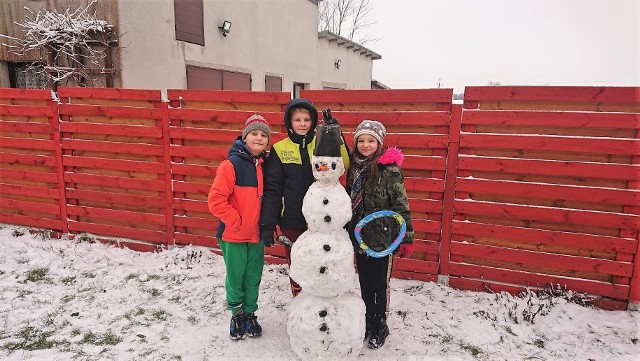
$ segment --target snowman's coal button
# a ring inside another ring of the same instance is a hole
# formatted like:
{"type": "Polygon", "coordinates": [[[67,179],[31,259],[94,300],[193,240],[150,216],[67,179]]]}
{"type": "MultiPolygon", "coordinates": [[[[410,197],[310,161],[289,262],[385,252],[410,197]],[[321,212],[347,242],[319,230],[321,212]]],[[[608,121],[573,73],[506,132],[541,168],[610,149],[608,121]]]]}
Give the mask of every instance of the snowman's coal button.
{"type": "Polygon", "coordinates": [[[332,169],[335,170],[337,166],[336,163],[332,163],[332,169]]]}
{"type": "Polygon", "coordinates": [[[323,246],[323,249],[326,251],[330,251],[331,249],[330,245],[326,244],[323,246]]]}
{"type": "Polygon", "coordinates": [[[324,217],[324,221],[328,223],[331,222],[331,217],[327,215],[327,216],[324,217]]]}
{"type": "Polygon", "coordinates": [[[320,268],[320,273],[323,274],[325,273],[326,269],[327,268],[323,266],[321,267],[320,268]]]}
{"type": "Polygon", "coordinates": [[[327,313],[327,311],[325,310],[323,310],[319,312],[319,316],[322,317],[326,317],[327,313]]]}
{"type": "Polygon", "coordinates": [[[323,201],[323,205],[324,203],[325,205],[329,203],[329,200],[325,198],[323,201]]]}
{"type": "Polygon", "coordinates": [[[320,167],[318,163],[315,164],[315,169],[318,170],[320,169],[320,167]]]}
{"type": "Polygon", "coordinates": [[[322,331],[326,331],[328,328],[326,324],[324,323],[320,326],[319,330],[322,331]]]}

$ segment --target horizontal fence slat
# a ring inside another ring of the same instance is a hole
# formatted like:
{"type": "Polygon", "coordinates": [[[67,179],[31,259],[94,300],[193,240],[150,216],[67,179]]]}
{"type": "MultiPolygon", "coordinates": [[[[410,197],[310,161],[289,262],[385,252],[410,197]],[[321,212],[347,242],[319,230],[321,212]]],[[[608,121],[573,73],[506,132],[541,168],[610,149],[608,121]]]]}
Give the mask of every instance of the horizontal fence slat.
{"type": "Polygon", "coordinates": [[[95,168],[115,170],[121,170],[139,172],[143,172],[163,174],[164,172],[164,163],[147,162],[126,160],[99,158],[67,156],[63,156],[63,165],[68,166],[91,168],[95,168]]]}
{"type": "Polygon", "coordinates": [[[456,191],[516,196],[557,200],[572,200],[611,204],[635,205],[640,204],[640,190],[632,190],[564,185],[557,185],[537,183],[529,183],[501,180],[480,179],[476,178],[470,179],[462,178],[458,178],[456,184],[456,191]]]}
{"type": "Polygon", "coordinates": [[[60,199],[60,191],[56,188],[41,188],[23,185],[19,185],[11,184],[0,183],[0,193],[9,194],[47,198],[60,199]]]}
{"type": "Polygon", "coordinates": [[[10,199],[6,199],[0,198],[0,208],[12,209],[16,210],[43,213],[59,216],[60,214],[60,206],[55,204],[43,203],[21,200],[10,199]]]}
{"type": "Polygon", "coordinates": [[[80,216],[102,219],[124,221],[133,223],[166,225],[166,216],[163,214],[155,214],[120,210],[116,210],[101,208],[83,206],[67,205],[67,211],[69,215],[80,216]]]}
{"type": "Polygon", "coordinates": [[[582,153],[612,154],[631,155],[640,155],[640,140],[625,139],[573,137],[565,136],[533,135],[505,134],[493,134],[461,133],[460,148],[475,148],[523,149],[532,150],[559,151],[582,153]]]}
{"type": "Polygon", "coordinates": [[[291,98],[290,92],[262,92],[234,91],[224,90],[220,91],[212,90],[196,90],[174,89],[167,89],[167,98],[172,101],[179,100],[234,103],[232,102],[251,103],[286,104],[291,98]]]}
{"type": "Polygon", "coordinates": [[[77,232],[86,232],[98,235],[113,237],[122,237],[134,240],[140,240],[152,242],[158,244],[164,244],[166,237],[166,232],[137,229],[108,225],[99,224],[69,220],[68,223],[70,231],[77,232]]]}
{"type": "Polygon", "coordinates": [[[153,207],[162,208],[166,206],[166,199],[162,197],[152,197],[129,194],[121,194],[105,192],[73,189],[66,189],[66,193],[67,199],[73,199],[84,200],[114,204],[118,204],[129,205],[127,204],[143,205],[147,207],[153,207]]]}
{"type": "MultiPolygon", "coordinates": [[[[207,109],[192,109],[170,108],[168,111],[169,119],[174,120],[182,120],[216,122],[221,123],[244,124],[249,117],[257,112],[245,111],[217,110],[207,109]]],[[[283,124],[284,117],[282,112],[266,112],[260,111],[259,114],[265,118],[269,123],[272,126],[283,124]]],[[[212,99],[208,99],[208,101],[213,101],[212,99]]]]}
{"type": "Polygon", "coordinates": [[[595,211],[525,205],[467,200],[456,199],[454,202],[454,212],[461,214],[470,214],[509,218],[536,220],[555,222],[566,224],[598,226],[612,228],[621,228],[633,230],[640,230],[640,216],[636,215],[595,211]]]}
{"type": "Polygon", "coordinates": [[[432,170],[445,170],[446,166],[446,157],[428,156],[419,156],[405,155],[401,168],[404,169],[432,170]]]}
{"type": "Polygon", "coordinates": [[[436,178],[425,178],[409,177],[405,177],[405,187],[407,191],[413,191],[436,192],[440,193],[444,191],[444,180],[436,178]]]}
{"type": "Polygon", "coordinates": [[[36,217],[20,215],[8,214],[4,214],[0,213],[0,223],[22,225],[24,226],[35,227],[53,230],[62,230],[62,220],[49,219],[40,217],[36,217]]]}
{"type": "Polygon", "coordinates": [[[203,212],[208,213],[209,211],[207,201],[200,201],[184,199],[174,199],[173,203],[175,209],[180,210],[192,211],[203,212]]]}
{"type": "Polygon", "coordinates": [[[223,149],[211,147],[197,146],[185,146],[171,145],[171,156],[176,157],[191,157],[195,158],[206,159],[223,160],[227,158],[228,153],[228,149],[223,149]]]}
{"type": "Polygon", "coordinates": [[[51,90],[47,89],[28,89],[6,88],[0,88],[0,98],[21,99],[52,100],[52,95],[51,90]]]}
{"type": "Polygon", "coordinates": [[[171,167],[172,169],[172,174],[177,175],[189,175],[203,177],[209,177],[212,181],[216,174],[217,167],[208,166],[200,165],[194,165],[184,164],[172,163],[171,167]]]}
{"type": "Polygon", "coordinates": [[[0,163],[18,164],[25,165],[44,166],[51,167],[56,165],[55,157],[51,156],[35,155],[24,154],[4,153],[0,153],[0,163]]]}
{"type": "Polygon", "coordinates": [[[452,263],[450,270],[452,275],[522,285],[543,289],[553,285],[565,285],[572,290],[593,295],[623,299],[627,298],[629,293],[629,286],[595,281],[583,280],[565,277],[545,275],[512,270],[486,267],[466,264],[452,263]]]}
{"type": "Polygon", "coordinates": [[[0,104],[0,115],[22,116],[33,117],[50,117],[54,116],[53,112],[51,107],[36,106],[18,105],[10,105],[0,104]]]}
{"type": "Polygon", "coordinates": [[[440,213],[442,210],[443,203],[441,200],[419,199],[413,198],[409,198],[409,204],[411,212],[419,212],[440,213]]]}
{"type": "Polygon", "coordinates": [[[526,265],[531,265],[590,272],[595,272],[612,275],[630,277],[634,268],[632,263],[609,260],[545,253],[524,250],[520,250],[476,244],[453,242],[451,244],[451,253],[457,255],[467,256],[500,261],[520,263],[526,265]]]}
{"type": "Polygon", "coordinates": [[[179,192],[189,193],[204,194],[208,194],[209,190],[211,186],[211,183],[204,184],[204,183],[187,182],[183,181],[179,181],[173,180],[173,189],[174,193],[179,192]]]}
{"type": "Polygon", "coordinates": [[[394,270],[403,271],[408,271],[416,273],[434,274],[434,275],[438,273],[438,264],[437,262],[417,260],[413,259],[405,258],[395,258],[393,264],[394,270]]]}
{"type": "Polygon", "coordinates": [[[27,181],[34,181],[52,183],[57,183],[58,181],[57,174],[49,172],[39,172],[31,171],[15,170],[15,169],[8,172],[3,171],[2,178],[5,179],[15,179],[27,181]]]}
{"type": "Polygon", "coordinates": [[[42,150],[47,150],[51,151],[55,150],[56,146],[52,140],[40,139],[28,139],[16,138],[0,137],[0,147],[5,148],[31,149],[42,150]]]}
{"type": "Polygon", "coordinates": [[[54,131],[53,127],[47,123],[30,123],[26,122],[4,121],[0,121],[0,131],[7,132],[12,132],[35,133],[50,133],[54,131]]]}
{"type": "Polygon", "coordinates": [[[638,87],[599,87],[555,86],[466,86],[464,94],[464,101],[528,101],[551,102],[604,102],[627,103],[640,103],[640,92],[638,87]]]}
{"type": "Polygon", "coordinates": [[[473,110],[470,109],[463,112],[462,124],[467,125],[471,124],[533,126],[573,127],[578,128],[584,127],[591,128],[607,128],[640,129],[640,114],[610,113],[580,112],[561,112],[537,111],[473,110]]]}
{"type": "MultiPolygon", "coordinates": [[[[192,245],[208,247],[217,248],[218,246],[217,238],[214,236],[208,236],[198,235],[176,232],[175,235],[175,239],[177,244],[188,245],[192,245]]],[[[265,253],[269,250],[265,249],[265,253]]],[[[276,246],[272,247],[275,248],[276,246]]]]}
{"type": "Polygon", "coordinates": [[[594,235],[579,233],[574,233],[507,226],[453,220],[452,233],[470,236],[488,237],[506,240],[513,240],[532,244],[541,245],[570,247],[576,249],[584,249],[608,251],[613,251],[632,254],[636,253],[638,241],[635,239],[630,239],[606,236],[594,235]]]}
{"type": "Polygon", "coordinates": [[[220,142],[225,142],[230,144],[236,140],[239,135],[239,131],[237,130],[233,131],[201,128],[186,128],[170,127],[169,132],[171,138],[174,139],[201,140],[220,142]]]}
{"type": "Polygon", "coordinates": [[[511,158],[491,157],[469,156],[461,154],[458,161],[458,167],[462,170],[467,170],[488,171],[509,173],[547,175],[575,177],[634,180],[640,179],[640,166],[636,165],[568,161],[538,160],[511,158]]]}
{"type": "Polygon", "coordinates": [[[76,133],[93,134],[115,135],[145,137],[154,138],[158,138],[162,137],[162,129],[159,127],[153,127],[133,125],[118,125],[98,123],[78,123],[60,122],[60,128],[62,132],[76,133]]]}
{"type": "Polygon", "coordinates": [[[210,219],[204,218],[194,217],[174,216],[174,222],[175,226],[182,227],[191,227],[200,229],[211,230],[215,231],[218,229],[219,221],[216,219],[210,219]]]}
{"type": "Polygon", "coordinates": [[[82,98],[109,99],[136,100],[161,101],[161,92],[158,90],[134,89],[110,88],[92,88],[70,87],[58,87],[58,96],[61,98],[71,97],[82,98]]]}
{"type": "Polygon", "coordinates": [[[116,187],[126,189],[137,189],[163,191],[164,189],[164,182],[160,180],[149,180],[137,179],[118,177],[93,175],[89,174],[69,173],[65,173],[64,178],[65,182],[73,183],[97,185],[103,186],[116,187]]]}
{"type": "Polygon", "coordinates": [[[386,90],[373,92],[369,90],[301,90],[301,97],[310,99],[315,103],[339,103],[343,104],[362,103],[451,103],[453,95],[453,89],[410,89],[406,90],[403,89],[399,90],[386,90]]]}
{"type": "Polygon", "coordinates": [[[137,144],[118,142],[84,140],[68,139],[62,139],[61,141],[62,149],[91,151],[127,154],[131,153],[140,155],[161,156],[163,155],[163,149],[161,145],[143,144],[137,144]]]}
{"type": "Polygon", "coordinates": [[[67,115],[76,116],[74,115],[91,116],[112,117],[121,118],[150,119],[161,119],[161,110],[152,108],[123,107],[111,106],[83,105],[65,104],[59,104],[59,113],[62,115],[67,115]]]}
{"type": "Polygon", "coordinates": [[[332,112],[332,116],[340,121],[340,125],[357,125],[362,121],[368,119],[376,120],[382,123],[387,127],[396,126],[407,126],[411,125],[422,126],[449,126],[451,119],[451,113],[444,111],[406,111],[384,112],[363,112],[355,111],[353,112],[339,111],[332,112]]]}

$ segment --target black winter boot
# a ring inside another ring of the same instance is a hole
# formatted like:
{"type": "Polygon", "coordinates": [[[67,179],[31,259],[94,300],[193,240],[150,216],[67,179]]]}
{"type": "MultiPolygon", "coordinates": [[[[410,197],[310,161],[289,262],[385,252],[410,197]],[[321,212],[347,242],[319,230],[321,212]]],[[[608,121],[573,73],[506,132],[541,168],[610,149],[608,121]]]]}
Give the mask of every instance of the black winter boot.
{"type": "Polygon", "coordinates": [[[374,326],[375,322],[375,317],[372,315],[366,315],[366,329],[365,334],[364,341],[367,342],[371,336],[374,326]]]}
{"type": "Polygon", "coordinates": [[[389,329],[386,323],[386,316],[374,316],[374,327],[372,331],[371,335],[366,345],[371,349],[377,349],[383,346],[385,342],[386,338],[389,334],[389,329]]]}
{"type": "Polygon", "coordinates": [[[230,338],[233,340],[239,340],[244,339],[246,335],[245,332],[245,319],[244,315],[241,311],[232,315],[230,323],[230,338]]]}
{"type": "Polygon", "coordinates": [[[251,313],[245,316],[245,330],[246,334],[250,337],[257,337],[261,336],[262,332],[262,328],[260,324],[258,323],[257,318],[254,313],[251,313]]]}

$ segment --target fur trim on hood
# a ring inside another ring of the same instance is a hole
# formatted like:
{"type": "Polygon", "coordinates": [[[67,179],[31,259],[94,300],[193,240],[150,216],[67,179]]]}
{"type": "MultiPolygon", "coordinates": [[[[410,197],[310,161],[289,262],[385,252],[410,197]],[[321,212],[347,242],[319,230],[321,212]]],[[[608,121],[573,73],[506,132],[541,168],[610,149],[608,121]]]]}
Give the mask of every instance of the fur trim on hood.
{"type": "Polygon", "coordinates": [[[399,166],[403,163],[404,157],[403,153],[399,148],[395,147],[388,147],[378,159],[378,163],[383,165],[396,164],[399,166]]]}

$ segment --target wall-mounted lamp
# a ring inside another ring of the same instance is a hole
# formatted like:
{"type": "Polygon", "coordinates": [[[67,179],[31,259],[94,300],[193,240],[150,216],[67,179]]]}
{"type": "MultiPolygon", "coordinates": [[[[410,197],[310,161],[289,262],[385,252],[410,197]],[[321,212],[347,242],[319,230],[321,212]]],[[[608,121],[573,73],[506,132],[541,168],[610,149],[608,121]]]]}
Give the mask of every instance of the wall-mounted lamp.
{"type": "Polygon", "coordinates": [[[225,38],[229,34],[231,26],[231,22],[226,20],[224,20],[223,25],[218,27],[222,33],[222,34],[225,38]]]}
{"type": "Polygon", "coordinates": [[[341,59],[337,59],[334,64],[335,64],[336,69],[340,69],[341,63],[341,59]]]}

